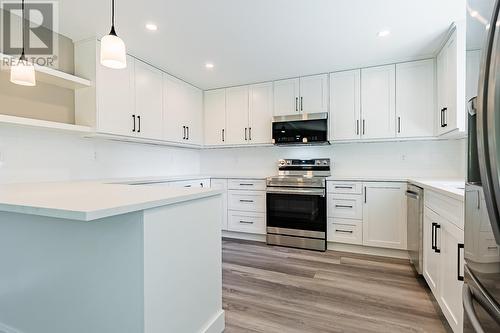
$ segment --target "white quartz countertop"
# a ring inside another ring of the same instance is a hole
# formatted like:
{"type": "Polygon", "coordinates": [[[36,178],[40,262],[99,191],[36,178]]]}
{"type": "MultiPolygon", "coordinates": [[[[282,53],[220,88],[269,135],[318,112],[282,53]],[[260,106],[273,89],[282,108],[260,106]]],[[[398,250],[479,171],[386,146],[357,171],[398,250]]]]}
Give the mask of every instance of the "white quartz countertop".
{"type": "Polygon", "coordinates": [[[0,185],[0,211],[21,213],[60,218],[87,221],[153,208],[220,194],[219,190],[206,189],[158,187],[152,186],[117,184],[90,181],[88,182],[42,183],[22,184],[8,184],[0,185]]]}
{"type": "Polygon", "coordinates": [[[421,178],[380,176],[357,177],[359,176],[332,176],[327,178],[328,181],[349,181],[372,182],[407,182],[428,190],[432,190],[457,200],[464,201],[465,185],[465,181],[458,179],[447,179],[421,178]]]}
{"type": "Polygon", "coordinates": [[[425,179],[409,179],[408,182],[417,186],[421,187],[425,190],[431,190],[442,194],[452,198],[460,201],[464,201],[465,193],[465,180],[447,180],[425,179]]]}

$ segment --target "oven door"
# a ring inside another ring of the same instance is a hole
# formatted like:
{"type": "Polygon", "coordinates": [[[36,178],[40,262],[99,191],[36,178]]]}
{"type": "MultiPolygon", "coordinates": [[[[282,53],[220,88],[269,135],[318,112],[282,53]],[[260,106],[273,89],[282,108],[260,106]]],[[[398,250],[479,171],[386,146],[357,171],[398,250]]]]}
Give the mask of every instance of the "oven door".
{"type": "Polygon", "coordinates": [[[283,188],[278,187],[267,189],[267,229],[269,233],[283,234],[287,234],[291,236],[297,236],[326,239],[327,218],[326,217],[326,196],[325,189],[315,188],[283,188]]]}

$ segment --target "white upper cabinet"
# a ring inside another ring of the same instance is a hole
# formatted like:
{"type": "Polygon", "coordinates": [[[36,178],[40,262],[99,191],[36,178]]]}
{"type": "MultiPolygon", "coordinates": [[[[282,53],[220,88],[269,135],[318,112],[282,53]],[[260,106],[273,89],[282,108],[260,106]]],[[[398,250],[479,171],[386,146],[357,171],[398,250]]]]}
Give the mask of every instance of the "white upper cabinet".
{"type": "Polygon", "coordinates": [[[374,67],[361,70],[361,109],[362,115],[361,128],[362,138],[367,139],[395,138],[395,65],[388,65],[386,66],[374,67]]]}
{"type": "Polygon", "coordinates": [[[162,72],[155,68],[140,61],[136,60],[135,63],[135,102],[136,132],[139,136],[150,139],[162,139],[163,134],[162,126],[163,122],[162,117],[163,90],[162,85],[162,72]]]}
{"type": "Polygon", "coordinates": [[[135,59],[127,54],[127,68],[120,70],[110,69],[100,64],[100,44],[95,38],[75,43],[75,74],[93,81],[93,86],[75,90],[75,124],[93,127],[97,133],[127,136],[135,136],[133,115],[135,111],[135,92],[134,83],[135,79],[134,66],[135,59]]]}
{"type": "Polygon", "coordinates": [[[361,136],[361,119],[360,96],[360,70],[353,70],[344,72],[330,73],[330,140],[346,140],[359,139],[361,136]]]}
{"type": "Polygon", "coordinates": [[[127,56],[127,68],[122,70],[117,70],[108,68],[99,64],[97,66],[96,92],[97,98],[97,122],[96,130],[100,132],[118,135],[125,135],[129,136],[135,134],[133,131],[134,127],[134,118],[131,117],[134,113],[135,96],[134,87],[134,58],[127,56]]]}
{"type": "Polygon", "coordinates": [[[249,131],[248,142],[251,144],[265,144],[272,143],[272,128],[273,106],[273,85],[270,81],[269,83],[256,84],[249,87],[249,121],[248,125],[249,131]]]}
{"type": "Polygon", "coordinates": [[[273,82],[274,88],[274,116],[280,116],[291,115],[300,113],[299,104],[299,95],[300,79],[296,78],[295,79],[291,79],[276,81],[273,82]]]}
{"type": "Polygon", "coordinates": [[[202,90],[195,87],[186,83],[185,82],[185,86],[187,97],[187,118],[186,122],[187,130],[187,140],[189,144],[194,144],[199,145],[203,144],[203,127],[202,123],[203,117],[203,94],[202,90]]]}
{"type": "Polygon", "coordinates": [[[202,91],[195,87],[167,74],[163,74],[164,104],[164,139],[168,141],[190,144],[201,144],[203,139],[201,122],[202,118],[203,100],[202,91]]]}
{"type": "Polygon", "coordinates": [[[328,112],[328,74],[321,74],[292,79],[274,81],[274,116],[282,116],[306,113],[328,112]]]}
{"type": "Polygon", "coordinates": [[[407,244],[406,203],[405,193],[407,184],[403,183],[390,182],[386,183],[380,182],[374,183],[364,183],[363,227],[363,245],[368,246],[380,247],[406,250],[407,244]]]}
{"type": "Polygon", "coordinates": [[[328,74],[320,74],[322,75],[317,75],[302,77],[300,79],[300,85],[299,92],[300,90],[299,108],[301,112],[306,113],[315,113],[328,112],[328,74]]]}
{"type": "Polygon", "coordinates": [[[435,105],[434,100],[435,92],[434,77],[434,59],[396,64],[396,137],[425,137],[434,135],[434,111],[435,105]]]}
{"type": "Polygon", "coordinates": [[[184,89],[183,89],[181,81],[165,73],[163,76],[164,106],[164,136],[165,140],[175,142],[184,142],[186,137],[184,121],[186,109],[186,98],[184,89]]]}
{"type": "Polygon", "coordinates": [[[204,92],[204,141],[206,145],[224,145],[226,142],[226,134],[225,130],[226,126],[226,90],[224,89],[208,90],[204,92]]]}
{"type": "Polygon", "coordinates": [[[249,90],[248,86],[240,86],[226,89],[226,136],[227,144],[247,144],[249,137],[248,121],[249,101],[249,90]]]}
{"type": "Polygon", "coordinates": [[[466,70],[465,33],[465,29],[461,24],[453,28],[448,39],[439,53],[437,59],[437,76],[438,108],[436,113],[436,126],[438,135],[440,135],[455,131],[461,132],[465,131],[466,113],[466,98],[465,93],[466,70]]]}

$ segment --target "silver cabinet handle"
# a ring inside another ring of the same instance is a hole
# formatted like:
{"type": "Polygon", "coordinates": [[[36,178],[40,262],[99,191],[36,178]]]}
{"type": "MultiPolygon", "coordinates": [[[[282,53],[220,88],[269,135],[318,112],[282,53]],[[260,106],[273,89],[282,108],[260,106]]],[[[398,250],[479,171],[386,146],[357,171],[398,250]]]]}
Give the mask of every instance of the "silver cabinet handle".
{"type": "Polygon", "coordinates": [[[335,186],[336,189],[353,189],[353,187],[351,186],[335,186]]]}
{"type": "Polygon", "coordinates": [[[398,116],[398,133],[401,133],[401,117],[398,116]]]}
{"type": "Polygon", "coordinates": [[[187,139],[186,138],[186,126],[183,126],[183,140],[187,139]]]}
{"type": "Polygon", "coordinates": [[[245,126],[245,135],[244,138],[245,136],[245,141],[247,141],[247,129],[245,126]]]}
{"type": "Polygon", "coordinates": [[[250,126],[248,130],[249,130],[249,141],[253,140],[252,139],[252,135],[251,132],[252,128],[250,126]]]}
{"type": "Polygon", "coordinates": [[[254,184],[252,183],[241,183],[238,185],[243,186],[254,186],[254,184]]]}
{"type": "Polygon", "coordinates": [[[367,188],[365,185],[364,190],[364,202],[367,203],[367,188]]]}
{"type": "Polygon", "coordinates": [[[295,100],[295,109],[298,113],[298,97],[296,97],[295,100]]]}
{"type": "Polygon", "coordinates": [[[186,136],[186,140],[189,140],[189,135],[190,137],[189,130],[189,126],[186,126],[186,134],[187,132],[186,136]]]}
{"type": "Polygon", "coordinates": [[[352,206],[348,205],[335,205],[336,208],[348,208],[352,209],[354,207],[351,205],[352,206]]]}
{"type": "Polygon", "coordinates": [[[254,224],[254,222],[252,221],[248,221],[240,220],[239,222],[243,224],[254,224]]]}
{"type": "Polygon", "coordinates": [[[300,110],[303,111],[303,98],[301,95],[300,100],[300,110]]]}
{"type": "Polygon", "coordinates": [[[362,134],[365,135],[365,119],[363,119],[362,122],[362,134]]]}
{"type": "Polygon", "coordinates": [[[243,203],[253,203],[254,201],[255,200],[240,199],[239,201],[243,203]]]}
{"type": "Polygon", "coordinates": [[[139,114],[137,117],[138,123],[138,127],[137,131],[138,133],[141,132],[141,117],[139,114]]]}
{"type": "Polygon", "coordinates": [[[359,120],[360,119],[356,120],[356,135],[359,135],[359,131],[360,127],[359,124],[359,120]]]}
{"type": "Polygon", "coordinates": [[[222,129],[221,133],[222,131],[222,142],[225,142],[225,129],[222,129]]]}
{"type": "Polygon", "coordinates": [[[348,233],[352,234],[354,232],[351,230],[344,230],[336,229],[335,232],[348,233]]]}
{"type": "Polygon", "coordinates": [[[133,127],[132,132],[135,132],[136,130],[136,116],[134,115],[132,115],[133,121],[133,127]]]}

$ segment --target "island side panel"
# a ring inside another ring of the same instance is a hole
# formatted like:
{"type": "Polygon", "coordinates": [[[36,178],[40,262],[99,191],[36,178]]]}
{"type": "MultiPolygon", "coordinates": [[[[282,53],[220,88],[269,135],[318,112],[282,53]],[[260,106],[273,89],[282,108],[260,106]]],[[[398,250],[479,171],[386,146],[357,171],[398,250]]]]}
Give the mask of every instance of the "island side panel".
{"type": "Polygon", "coordinates": [[[143,332],[143,237],[142,212],[131,213],[88,222],[76,221],[23,214],[0,212],[0,331],[30,333],[87,333],[91,332],[122,333],[132,333],[143,332]]]}
{"type": "Polygon", "coordinates": [[[192,333],[205,332],[209,333],[222,332],[224,328],[224,313],[222,309],[222,268],[221,241],[222,199],[219,195],[144,211],[144,243],[145,333],[167,332],[192,333]]]}

